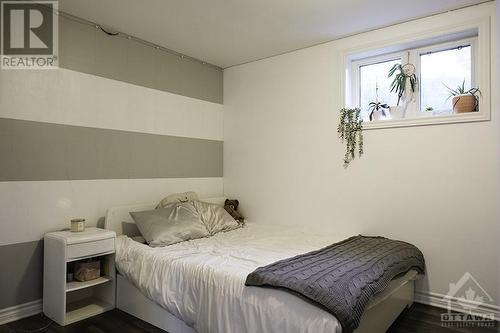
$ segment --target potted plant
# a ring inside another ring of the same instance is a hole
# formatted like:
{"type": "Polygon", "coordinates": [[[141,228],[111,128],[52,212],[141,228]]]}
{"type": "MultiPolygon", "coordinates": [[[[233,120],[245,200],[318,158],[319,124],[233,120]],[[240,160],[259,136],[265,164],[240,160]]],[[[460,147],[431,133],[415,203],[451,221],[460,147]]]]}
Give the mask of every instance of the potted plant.
{"type": "Polygon", "coordinates": [[[390,108],[387,104],[383,103],[376,101],[378,102],[373,102],[369,103],[368,112],[369,110],[369,120],[371,121],[376,120],[380,120],[382,116],[387,116],[386,110],[390,110],[390,108]]]}
{"type": "Polygon", "coordinates": [[[360,115],[361,111],[359,108],[351,109],[343,108],[340,112],[340,121],[337,130],[339,137],[343,143],[346,142],[346,151],[344,157],[344,168],[347,168],[351,161],[355,158],[356,152],[357,149],[359,158],[363,153],[363,121],[360,115]]]}
{"type": "Polygon", "coordinates": [[[394,76],[393,82],[392,82],[390,87],[392,92],[396,92],[398,96],[397,106],[399,106],[400,101],[404,95],[406,90],[407,83],[409,80],[411,91],[414,93],[416,90],[417,82],[417,78],[415,72],[415,66],[411,64],[407,64],[403,65],[399,64],[395,64],[388,72],[388,78],[394,76]]]}
{"type": "Polygon", "coordinates": [[[461,85],[456,87],[458,88],[452,89],[443,83],[444,86],[448,89],[449,95],[447,99],[452,98],[452,108],[455,113],[462,113],[473,112],[478,111],[479,103],[479,96],[481,96],[481,92],[479,88],[471,88],[467,90],[465,88],[465,78],[461,85]]]}

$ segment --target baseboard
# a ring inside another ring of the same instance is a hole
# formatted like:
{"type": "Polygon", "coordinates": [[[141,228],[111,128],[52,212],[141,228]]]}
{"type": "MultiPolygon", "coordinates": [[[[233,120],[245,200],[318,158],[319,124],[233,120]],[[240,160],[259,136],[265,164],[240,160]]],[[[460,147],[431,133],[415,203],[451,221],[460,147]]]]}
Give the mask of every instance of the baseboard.
{"type": "Polygon", "coordinates": [[[0,309],[0,325],[4,324],[34,315],[42,312],[42,299],[30,302],[18,305],[3,309],[0,309]]]}
{"type": "Polygon", "coordinates": [[[497,321],[500,320],[500,306],[493,305],[489,304],[479,304],[475,302],[471,301],[466,301],[461,298],[459,304],[459,299],[455,297],[451,297],[442,294],[429,292],[415,291],[415,302],[424,304],[440,308],[447,309],[450,307],[452,311],[465,313],[466,312],[460,304],[461,303],[467,303],[474,306],[477,306],[476,310],[473,311],[477,313],[491,314],[493,313],[497,321]]]}

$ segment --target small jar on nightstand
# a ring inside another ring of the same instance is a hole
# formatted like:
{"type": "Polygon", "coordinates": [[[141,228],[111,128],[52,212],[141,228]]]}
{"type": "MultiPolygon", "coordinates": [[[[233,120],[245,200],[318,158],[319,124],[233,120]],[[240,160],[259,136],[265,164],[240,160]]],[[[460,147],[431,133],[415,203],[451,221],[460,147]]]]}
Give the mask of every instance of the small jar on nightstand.
{"type": "Polygon", "coordinates": [[[116,233],[112,231],[96,228],[88,228],[84,231],[76,233],[68,231],[54,232],[46,234],[44,238],[44,271],[43,294],[43,311],[46,316],[63,326],[110,310],[115,307],[115,243],[116,233]],[[94,270],[88,274],[81,274],[87,279],[72,280],[67,278],[68,273],[72,272],[72,268],[78,265],[84,267],[91,262],[94,270]]]}

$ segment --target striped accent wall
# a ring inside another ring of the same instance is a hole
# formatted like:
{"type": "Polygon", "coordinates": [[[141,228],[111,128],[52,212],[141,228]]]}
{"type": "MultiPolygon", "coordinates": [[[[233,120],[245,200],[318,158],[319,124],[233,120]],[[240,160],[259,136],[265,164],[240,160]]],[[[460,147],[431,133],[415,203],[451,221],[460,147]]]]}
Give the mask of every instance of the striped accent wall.
{"type": "Polygon", "coordinates": [[[42,298],[43,236],[46,232],[67,228],[72,217],[85,217],[88,225],[101,225],[107,208],[111,206],[158,200],[171,193],[193,190],[203,197],[223,195],[223,165],[222,70],[160,52],[129,40],[112,38],[91,27],[60,17],[60,70],[0,70],[0,267],[8,267],[9,273],[0,275],[0,310],[42,298]]]}

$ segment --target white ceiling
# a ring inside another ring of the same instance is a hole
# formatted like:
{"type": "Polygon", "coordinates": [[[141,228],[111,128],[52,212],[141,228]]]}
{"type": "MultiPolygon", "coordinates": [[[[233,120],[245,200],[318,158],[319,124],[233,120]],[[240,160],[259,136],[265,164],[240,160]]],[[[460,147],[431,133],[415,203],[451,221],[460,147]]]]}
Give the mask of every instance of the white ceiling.
{"type": "Polygon", "coordinates": [[[483,2],[488,0],[284,0],[131,0],[60,0],[60,10],[79,17],[140,38],[224,68],[328,41],[344,36],[428,15],[483,2]]]}

